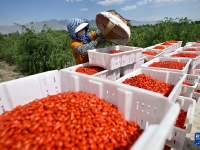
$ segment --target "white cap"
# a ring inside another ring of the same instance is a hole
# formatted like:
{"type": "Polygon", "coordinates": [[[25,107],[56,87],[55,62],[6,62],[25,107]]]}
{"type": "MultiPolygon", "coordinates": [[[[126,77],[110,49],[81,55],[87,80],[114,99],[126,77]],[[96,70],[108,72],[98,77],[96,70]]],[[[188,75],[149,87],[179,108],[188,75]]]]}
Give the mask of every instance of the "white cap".
{"type": "Polygon", "coordinates": [[[78,32],[84,28],[89,24],[87,23],[82,23],[75,29],[75,33],[77,33],[78,32]]]}

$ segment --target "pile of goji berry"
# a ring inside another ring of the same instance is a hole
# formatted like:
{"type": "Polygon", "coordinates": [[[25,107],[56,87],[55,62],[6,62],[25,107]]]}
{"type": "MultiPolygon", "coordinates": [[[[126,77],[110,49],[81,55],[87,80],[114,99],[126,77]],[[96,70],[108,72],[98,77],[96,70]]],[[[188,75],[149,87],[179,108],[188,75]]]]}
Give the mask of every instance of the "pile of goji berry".
{"type": "Polygon", "coordinates": [[[122,115],[117,109],[117,106],[108,103],[94,95],[83,92],[73,92],[61,93],[44,98],[38,99],[23,106],[17,106],[13,111],[6,111],[0,115],[0,150],[9,150],[13,149],[20,150],[55,150],[70,149],[77,150],[82,149],[101,150],[105,149],[114,150],[123,150],[128,149],[132,146],[142,133],[143,131],[136,123],[125,120],[122,115]]]}
{"type": "Polygon", "coordinates": [[[180,43],[178,41],[172,40],[171,41],[167,41],[167,42],[172,43],[180,43]]]}
{"type": "Polygon", "coordinates": [[[189,48],[184,50],[182,51],[200,51],[198,50],[193,48],[189,48]]]}
{"type": "Polygon", "coordinates": [[[183,82],[184,85],[192,86],[194,86],[186,82],[183,82]]]}
{"type": "Polygon", "coordinates": [[[196,92],[200,93],[200,90],[196,89],[195,88],[195,92],[196,92]]]}
{"type": "Polygon", "coordinates": [[[156,79],[150,78],[152,77],[145,75],[147,74],[141,74],[137,75],[137,76],[125,79],[126,80],[121,83],[133,86],[144,89],[155,92],[160,93],[166,97],[168,97],[172,90],[173,90],[174,86],[175,85],[168,84],[164,82],[162,82],[156,79]]]}
{"type": "Polygon", "coordinates": [[[182,70],[183,68],[186,64],[186,63],[175,61],[164,61],[160,62],[155,62],[149,65],[148,67],[155,67],[162,68],[177,69],[182,70]]]}
{"type": "Polygon", "coordinates": [[[173,57],[184,57],[195,58],[199,56],[197,54],[189,53],[181,53],[177,54],[174,54],[170,56],[173,57]]]}
{"type": "Polygon", "coordinates": [[[166,49],[162,46],[157,46],[152,49],[160,49],[161,50],[166,49]]]}
{"type": "Polygon", "coordinates": [[[171,150],[171,147],[170,147],[166,145],[165,146],[163,150],[171,150]]]}
{"type": "Polygon", "coordinates": [[[186,126],[184,126],[187,115],[187,112],[181,109],[178,116],[174,125],[177,127],[184,129],[186,129],[186,126]]]}
{"type": "Polygon", "coordinates": [[[102,71],[106,69],[103,69],[103,68],[96,66],[86,66],[84,67],[82,66],[78,68],[74,71],[76,72],[83,73],[88,75],[92,75],[102,71]]]}
{"type": "Polygon", "coordinates": [[[195,42],[198,43],[200,43],[200,41],[195,42]]]}
{"type": "Polygon", "coordinates": [[[165,42],[162,44],[160,45],[167,45],[171,46],[172,44],[169,42],[165,42]]]}
{"type": "Polygon", "coordinates": [[[144,52],[140,52],[143,54],[155,56],[159,54],[154,52],[142,51],[144,52]]]}
{"type": "Polygon", "coordinates": [[[113,50],[107,53],[110,54],[114,54],[123,52],[125,51],[119,50],[113,50]]]}

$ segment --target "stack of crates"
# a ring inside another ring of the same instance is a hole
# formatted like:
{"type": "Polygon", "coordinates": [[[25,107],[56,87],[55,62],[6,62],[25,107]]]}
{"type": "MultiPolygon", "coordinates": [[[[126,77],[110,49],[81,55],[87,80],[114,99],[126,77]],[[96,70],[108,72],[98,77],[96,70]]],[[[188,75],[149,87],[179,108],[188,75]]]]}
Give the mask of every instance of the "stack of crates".
{"type": "Polygon", "coordinates": [[[200,90],[200,87],[198,69],[200,70],[200,57],[200,52],[190,52],[188,53],[195,53],[195,54],[199,55],[198,57],[194,58],[173,57],[170,57],[171,55],[181,53],[187,53],[189,52],[184,50],[190,48],[195,48],[200,51],[200,47],[190,47],[193,45],[198,43],[190,43],[190,46],[189,44],[184,47],[181,47],[181,46],[167,54],[162,57],[156,57],[140,66],[143,68],[155,70],[160,70],[172,72],[182,73],[186,75],[186,77],[183,82],[187,82],[189,84],[187,85],[182,83],[181,87],[181,92],[179,96],[174,102],[179,104],[182,110],[187,111],[187,117],[184,125],[185,125],[186,128],[184,129],[174,126],[174,128],[171,140],[167,140],[165,144],[170,147],[172,148],[170,149],[182,150],[184,144],[185,138],[187,133],[190,133],[192,128],[193,120],[196,104],[198,102],[200,95],[200,93],[194,91],[200,90]],[[151,64],[155,62],[161,62],[164,61],[173,61],[184,62],[186,63],[185,67],[181,70],[173,69],[161,68],[151,67],[147,67],[151,64]]]}

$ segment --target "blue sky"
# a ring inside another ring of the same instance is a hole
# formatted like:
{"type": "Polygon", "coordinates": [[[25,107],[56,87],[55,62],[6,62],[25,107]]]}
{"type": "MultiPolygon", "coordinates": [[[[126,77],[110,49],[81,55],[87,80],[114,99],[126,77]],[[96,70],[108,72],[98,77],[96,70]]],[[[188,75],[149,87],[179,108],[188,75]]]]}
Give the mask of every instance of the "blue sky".
{"type": "Polygon", "coordinates": [[[172,18],[181,17],[187,17],[193,20],[200,20],[200,0],[0,0],[0,26],[5,25],[13,25],[13,23],[25,24],[30,22],[43,21],[53,19],[61,20],[64,19],[70,19],[75,17],[78,18],[92,20],[90,19],[95,19],[96,14],[100,12],[109,10],[114,9],[124,17],[124,18],[132,20],[143,21],[157,21],[166,17],[174,17],[172,18]]]}

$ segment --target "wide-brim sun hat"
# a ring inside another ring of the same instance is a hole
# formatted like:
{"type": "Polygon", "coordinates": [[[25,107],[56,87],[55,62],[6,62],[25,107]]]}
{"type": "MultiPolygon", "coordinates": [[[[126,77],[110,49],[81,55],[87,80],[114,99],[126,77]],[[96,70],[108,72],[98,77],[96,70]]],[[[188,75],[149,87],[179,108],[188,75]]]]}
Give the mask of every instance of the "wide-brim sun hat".
{"type": "Polygon", "coordinates": [[[75,30],[75,34],[76,33],[80,31],[85,28],[88,24],[89,23],[82,23],[79,25],[78,26],[75,30]]]}
{"type": "Polygon", "coordinates": [[[114,14],[110,12],[101,12],[96,15],[96,23],[97,27],[102,33],[107,40],[120,45],[123,45],[129,42],[130,36],[130,29],[127,25],[125,21],[117,15],[114,14]]]}

